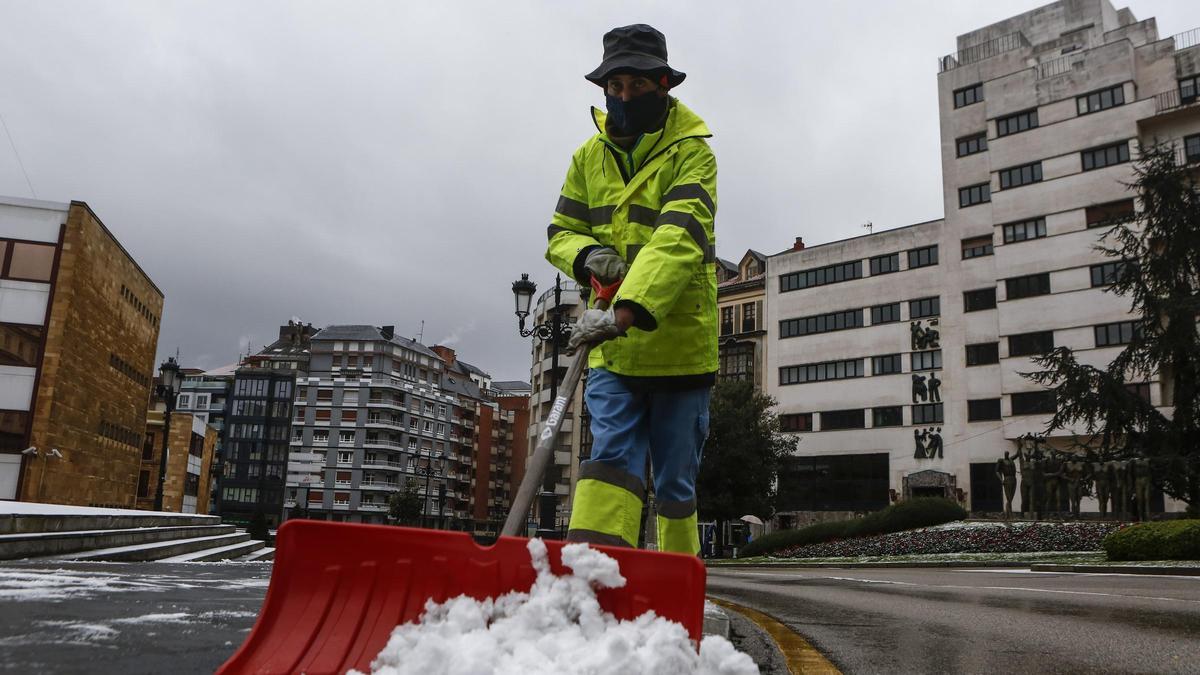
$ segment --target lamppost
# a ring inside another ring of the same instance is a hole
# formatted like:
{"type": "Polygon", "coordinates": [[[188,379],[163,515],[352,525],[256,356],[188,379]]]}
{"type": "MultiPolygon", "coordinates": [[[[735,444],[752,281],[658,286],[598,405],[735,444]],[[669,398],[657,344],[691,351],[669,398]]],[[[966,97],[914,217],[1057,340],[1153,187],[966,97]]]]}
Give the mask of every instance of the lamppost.
{"type": "MultiPolygon", "coordinates": [[[[536,284],[523,273],[520,279],[513,282],[512,287],[515,299],[519,333],[523,337],[534,337],[543,342],[549,341],[551,345],[551,360],[550,401],[556,400],[559,375],[559,351],[564,338],[570,333],[571,327],[569,323],[563,320],[561,313],[561,274],[556,274],[554,290],[554,303],[550,316],[547,321],[525,328],[525,320],[529,314],[533,296],[536,292],[536,284]]],[[[541,524],[538,530],[538,535],[547,538],[556,538],[557,530],[556,516],[557,499],[552,482],[543,482],[543,490],[539,496],[539,509],[541,516],[541,524]]]]}
{"type": "Polygon", "coordinates": [[[437,475],[440,469],[441,463],[431,458],[425,466],[418,466],[414,469],[416,473],[425,477],[425,484],[422,508],[422,516],[427,524],[431,519],[429,512],[430,486],[431,477],[437,475]]]}
{"type": "Polygon", "coordinates": [[[158,489],[155,497],[154,506],[154,511],[162,511],[168,458],[168,439],[170,428],[170,421],[180,389],[179,366],[174,357],[168,357],[167,361],[160,365],[160,383],[157,387],[156,393],[164,401],[165,407],[162,448],[160,459],[158,482],[158,489]]]}

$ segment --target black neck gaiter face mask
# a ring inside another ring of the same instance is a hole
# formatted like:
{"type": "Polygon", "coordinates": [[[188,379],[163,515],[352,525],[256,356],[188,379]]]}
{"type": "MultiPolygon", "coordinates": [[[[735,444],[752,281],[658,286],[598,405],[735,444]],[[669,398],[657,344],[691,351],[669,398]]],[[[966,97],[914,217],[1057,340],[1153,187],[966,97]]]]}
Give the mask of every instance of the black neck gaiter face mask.
{"type": "Polygon", "coordinates": [[[608,113],[607,124],[622,136],[636,136],[656,129],[662,120],[670,100],[669,97],[659,95],[652,91],[624,102],[620,97],[606,95],[606,105],[608,113]]]}

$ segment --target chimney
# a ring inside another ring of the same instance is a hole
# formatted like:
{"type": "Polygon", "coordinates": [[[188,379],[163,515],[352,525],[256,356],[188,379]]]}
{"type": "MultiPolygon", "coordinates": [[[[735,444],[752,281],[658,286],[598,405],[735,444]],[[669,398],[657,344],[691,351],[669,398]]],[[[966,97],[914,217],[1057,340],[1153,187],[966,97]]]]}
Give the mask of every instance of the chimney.
{"type": "Polygon", "coordinates": [[[796,237],[795,242],[792,248],[793,251],[800,251],[804,249],[805,245],[802,237],[796,237]]]}
{"type": "Polygon", "coordinates": [[[391,325],[386,326],[382,326],[380,329],[382,335],[384,339],[389,340],[393,339],[395,332],[395,328],[391,325]]]}
{"type": "Polygon", "coordinates": [[[433,345],[430,349],[439,355],[445,362],[448,368],[456,363],[456,353],[454,349],[441,345],[433,345]]]}

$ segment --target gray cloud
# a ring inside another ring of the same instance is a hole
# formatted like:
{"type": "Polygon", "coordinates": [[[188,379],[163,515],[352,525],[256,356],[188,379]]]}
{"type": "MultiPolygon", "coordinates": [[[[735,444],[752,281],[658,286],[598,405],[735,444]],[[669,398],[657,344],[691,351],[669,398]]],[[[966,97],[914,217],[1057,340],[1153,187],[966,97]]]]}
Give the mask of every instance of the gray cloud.
{"type": "MultiPolygon", "coordinates": [[[[545,227],[572,150],[593,132],[587,107],[602,104],[600,92],[581,78],[600,58],[600,35],[613,26],[642,20],[666,32],[673,64],[690,75],[677,94],[709,122],[720,167],[719,255],[735,259],[748,247],[770,253],[787,247],[797,234],[814,244],[859,234],[868,220],[879,230],[942,216],[935,58],[954,49],[954,36],[1043,4],[1035,1],[964,3],[505,2],[386,3],[8,2],[1,4],[0,113],[5,116],[39,198],[88,201],[167,295],[159,354],[181,350],[185,366],[214,367],[234,361],[247,336],[260,346],[292,315],[320,325],[340,322],[394,324],[402,335],[446,336],[462,357],[502,379],[527,379],[530,347],[516,335],[509,282],[525,271],[547,289],[555,273],[543,259],[545,227]]],[[[1130,6],[1139,17],[1156,16],[1163,35],[1200,26],[1200,6],[1188,1],[1140,0],[1130,6]]],[[[0,138],[0,194],[28,196],[28,189],[5,140],[0,138]]]]}

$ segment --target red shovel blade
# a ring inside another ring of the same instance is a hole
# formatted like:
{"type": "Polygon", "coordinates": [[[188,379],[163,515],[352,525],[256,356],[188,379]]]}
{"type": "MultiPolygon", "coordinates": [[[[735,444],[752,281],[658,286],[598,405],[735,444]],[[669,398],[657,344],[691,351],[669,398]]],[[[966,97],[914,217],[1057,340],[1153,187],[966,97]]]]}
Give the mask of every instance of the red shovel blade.
{"type": "MultiPolygon", "coordinates": [[[[418,620],[428,599],[438,602],[463,594],[479,599],[498,596],[513,590],[528,591],[535,577],[524,537],[502,537],[491,547],[479,547],[467,533],[375,525],[366,525],[292,519],[279,528],[274,568],[261,613],[245,642],[217,673],[343,673],[352,667],[366,672],[396,625],[418,620]]],[[[632,619],[648,611],[684,625],[694,641],[701,640],[706,572],[700,560],[692,556],[603,546],[595,547],[618,561],[626,587],[599,591],[600,606],[620,619],[632,619]]],[[[561,541],[545,541],[554,574],[570,573],[561,563],[561,541]]]]}

